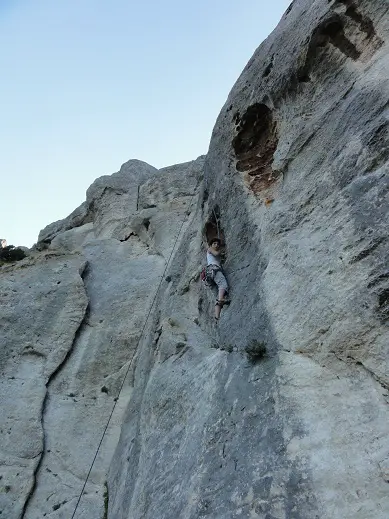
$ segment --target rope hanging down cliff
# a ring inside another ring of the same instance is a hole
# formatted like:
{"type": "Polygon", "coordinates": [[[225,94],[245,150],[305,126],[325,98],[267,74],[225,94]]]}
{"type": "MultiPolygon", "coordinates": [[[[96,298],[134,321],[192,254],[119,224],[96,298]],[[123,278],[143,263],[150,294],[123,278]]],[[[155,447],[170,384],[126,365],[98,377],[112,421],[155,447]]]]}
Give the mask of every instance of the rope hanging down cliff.
{"type": "MultiPolygon", "coordinates": [[[[127,377],[133,361],[135,354],[131,360],[121,383],[117,397],[116,397],[109,417],[96,451],[80,493],[77,500],[75,508],[70,519],[74,519],[77,510],[95,462],[110,423],[118,401],[124,386],[125,381],[127,377]]],[[[147,314],[144,324],[142,328],[139,340],[135,352],[137,350],[143,337],[146,326],[153,307],[171,260],[179,238],[187,218],[184,218],[174,242],[172,249],[165,267],[147,314]]],[[[190,214],[190,210],[193,204],[193,201],[196,195],[196,193],[192,195],[192,196],[187,213],[188,217],[190,214]]]]}

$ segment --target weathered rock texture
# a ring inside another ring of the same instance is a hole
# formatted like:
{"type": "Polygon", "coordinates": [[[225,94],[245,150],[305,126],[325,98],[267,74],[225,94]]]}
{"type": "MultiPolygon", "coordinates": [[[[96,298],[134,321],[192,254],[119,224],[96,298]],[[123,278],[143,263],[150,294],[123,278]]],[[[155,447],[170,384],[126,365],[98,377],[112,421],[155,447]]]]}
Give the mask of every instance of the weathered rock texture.
{"type": "Polygon", "coordinates": [[[70,518],[85,519],[233,519],[386,519],[389,515],[389,370],[388,347],[389,288],[388,265],[389,4],[382,0],[357,1],[295,0],[272,35],[260,46],[237,81],[217,121],[206,158],[159,170],[139,161],[128,161],[116,175],[98,178],[88,190],[86,202],[65,219],[42,230],[36,251],[17,265],[1,268],[1,390],[2,396],[0,508],[6,519],[70,518]],[[218,328],[212,320],[214,295],[197,281],[204,254],[204,238],[219,233],[226,240],[226,270],[231,286],[231,305],[223,310],[218,328]],[[266,345],[266,355],[253,360],[246,352],[266,345]]]}

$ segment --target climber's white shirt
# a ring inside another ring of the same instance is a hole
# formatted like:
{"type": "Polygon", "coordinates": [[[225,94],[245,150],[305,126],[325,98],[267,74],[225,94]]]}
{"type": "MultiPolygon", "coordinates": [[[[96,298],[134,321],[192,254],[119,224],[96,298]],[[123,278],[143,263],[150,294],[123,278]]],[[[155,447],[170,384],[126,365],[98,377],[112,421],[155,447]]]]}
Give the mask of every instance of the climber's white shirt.
{"type": "Polygon", "coordinates": [[[212,264],[216,265],[220,267],[220,259],[209,252],[207,250],[207,265],[212,265],[212,264]]]}

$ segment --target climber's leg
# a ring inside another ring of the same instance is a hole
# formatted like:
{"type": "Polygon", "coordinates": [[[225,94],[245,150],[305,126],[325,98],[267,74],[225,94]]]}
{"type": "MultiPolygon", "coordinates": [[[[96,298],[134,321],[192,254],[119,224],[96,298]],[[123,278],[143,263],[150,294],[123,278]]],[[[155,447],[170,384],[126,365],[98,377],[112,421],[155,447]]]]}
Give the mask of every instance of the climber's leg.
{"type": "Polygon", "coordinates": [[[218,298],[215,307],[215,318],[218,320],[220,316],[221,310],[224,304],[229,303],[225,296],[228,289],[228,284],[226,279],[224,275],[221,271],[217,271],[215,275],[214,280],[218,288],[218,298]]]}
{"type": "Polygon", "coordinates": [[[225,291],[224,289],[220,289],[218,293],[218,298],[215,305],[215,318],[217,321],[220,317],[221,310],[223,306],[224,302],[224,297],[225,291]]]}
{"type": "Polygon", "coordinates": [[[225,301],[225,298],[226,290],[222,288],[220,289],[219,287],[218,294],[218,301],[222,303],[226,302],[225,301]]]}
{"type": "Polygon", "coordinates": [[[215,320],[217,321],[219,320],[222,306],[222,304],[217,302],[215,305],[215,320]]]}
{"type": "Polygon", "coordinates": [[[226,303],[227,301],[225,297],[225,296],[228,291],[228,284],[225,276],[222,271],[217,271],[214,277],[214,281],[218,288],[218,300],[222,301],[226,303]]]}

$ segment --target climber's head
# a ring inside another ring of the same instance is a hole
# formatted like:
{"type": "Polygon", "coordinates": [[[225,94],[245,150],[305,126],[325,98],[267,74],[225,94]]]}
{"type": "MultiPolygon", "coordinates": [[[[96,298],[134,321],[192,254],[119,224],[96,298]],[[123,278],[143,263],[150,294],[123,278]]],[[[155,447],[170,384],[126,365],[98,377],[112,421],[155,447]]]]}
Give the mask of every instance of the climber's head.
{"type": "Polygon", "coordinates": [[[210,241],[209,245],[215,249],[217,250],[221,245],[221,240],[218,238],[214,238],[210,241]]]}

